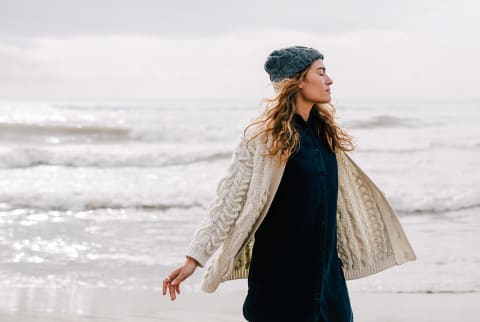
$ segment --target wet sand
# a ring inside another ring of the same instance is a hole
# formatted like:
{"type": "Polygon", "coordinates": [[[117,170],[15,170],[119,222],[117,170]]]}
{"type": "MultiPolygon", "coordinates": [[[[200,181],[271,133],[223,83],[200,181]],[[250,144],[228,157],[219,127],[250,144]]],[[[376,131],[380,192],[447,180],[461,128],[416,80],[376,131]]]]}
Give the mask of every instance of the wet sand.
{"type": "MultiPolygon", "coordinates": [[[[27,289],[1,289],[0,304],[0,322],[18,322],[43,321],[47,322],[64,321],[127,321],[131,322],[162,321],[231,322],[244,321],[241,311],[245,291],[218,291],[212,294],[183,291],[174,302],[159,291],[123,290],[94,288],[56,289],[27,289]]],[[[480,297],[480,293],[440,294],[412,293],[370,293],[350,292],[354,315],[356,322],[428,322],[432,321],[441,322],[472,321],[478,320],[480,297]]]]}

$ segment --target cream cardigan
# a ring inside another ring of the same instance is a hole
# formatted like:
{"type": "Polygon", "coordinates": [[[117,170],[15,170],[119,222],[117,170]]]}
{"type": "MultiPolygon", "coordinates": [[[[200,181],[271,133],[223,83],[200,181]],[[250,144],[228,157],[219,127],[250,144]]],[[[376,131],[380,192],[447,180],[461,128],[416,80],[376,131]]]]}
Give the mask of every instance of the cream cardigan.
{"type": "MultiPolygon", "coordinates": [[[[209,206],[205,218],[196,230],[185,254],[197,260],[202,268],[208,259],[219,249],[203,277],[201,290],[210,293],[215,291],[220,283],[229,280],[247,278],[254,240],[254,234],[267,213],[279,184],[285,167],[278,162],[278,158],[263,157],[271,143],[271,136],[266,142],[259,136],[247,144],[247,139],[262,126],[257,124],[247,129],[246,138],[242,132],[239,143],[234,150],[227,173],[219,182],[216,189],[216,196],[209,206]]],[[[384,194],[346,152],[340,150],[336,153],[338,164],[337,237],[337,249],[344,273],[346,279],[355,279],[367,276],[406,262],[415,260],[416,256],[404,232],[395,212],[384,194]]],[[[283,260],[289,260],[286,253],[283,260]]]]}

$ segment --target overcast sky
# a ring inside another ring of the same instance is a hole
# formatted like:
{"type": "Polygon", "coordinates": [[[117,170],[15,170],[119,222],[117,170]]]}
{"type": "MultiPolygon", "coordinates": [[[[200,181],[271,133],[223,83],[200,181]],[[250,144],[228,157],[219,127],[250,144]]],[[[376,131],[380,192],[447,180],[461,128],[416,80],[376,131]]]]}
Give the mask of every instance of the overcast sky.
{"type": "Polygon", "coordinates": [[[317,48],[325,57],[324,63],[333,82],[331,97],[341,99],[369,98],[444,99],[478,99],[480,79],[479,2],[462,0],[417,0],[387,1],[383,0],[315,1],[244,0],[240,1],[86,0],[78,1],[54,0],[0,0],[0,99],[125,99],[182,98],[259,98],[272,95],[271,85],[262,64],[273,49],[294,45],[303,45],[317,48]]]}

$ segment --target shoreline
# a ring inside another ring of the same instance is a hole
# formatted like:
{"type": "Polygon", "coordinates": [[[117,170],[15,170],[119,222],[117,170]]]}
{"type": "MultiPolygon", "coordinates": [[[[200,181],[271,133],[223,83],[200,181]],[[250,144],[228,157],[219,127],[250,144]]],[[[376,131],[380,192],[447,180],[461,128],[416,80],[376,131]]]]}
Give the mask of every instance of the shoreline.
{"type": "MultiPolygon", "coordinates": [[[[122,321],[135,322],[158,321],[172,322],[179,321],[212,322],[237,322],[244,321],[241,310],[246,291],[225,291],[219,290],[214,293],[197,293],[186,289],[177,295],[176,301],[171,301],[168,293],[164,296],[161,291],[145,290],[130,290],[76,287],[68,289],[28,288],[4,289],[0,290],[0,320],[4,322],[59,321],[122,321]]],[[[441,322],[474,321],[479,313],[480,292],[464,293],[383,293],[349,292],[356,322],[384,322],[428,322],[432,321],[441,322]]]]}

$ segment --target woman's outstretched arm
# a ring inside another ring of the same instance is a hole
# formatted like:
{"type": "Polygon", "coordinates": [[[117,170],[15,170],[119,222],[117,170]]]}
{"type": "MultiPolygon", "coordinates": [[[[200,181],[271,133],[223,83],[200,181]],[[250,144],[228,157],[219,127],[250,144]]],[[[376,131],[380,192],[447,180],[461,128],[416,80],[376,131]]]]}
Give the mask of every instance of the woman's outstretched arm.
{"type": "Polygon", "coordinates": [[[220,179],[216,189],[216,196],[209,206],[204,220],[197,228],[191,241],[186,255],[191,257],[198,261],[200,267],[204,267],[205,263],[218,248],[225,239],[244,205],[253,170],[253,160],[254,148],[252,142],[247,145],[246,140],[242,132],[239,144],[236,146],[226,175],[220,179]]]}
{"type": "Polygon", "coordinates": [[[242,132],[239,142],[235,148],[226,175],[221,178],[216,187],[216,196],[211,202],[209,206],[204,220],[197,228],[186,252],[186,262],[170,273],[163,283],[163,295],[165,295],[168,287],[172,301],[176,298],[176,293],[180,294],[180,283],[192,274],[195,270],[197,266],[204,267],[205,263],[220,246],[227,236],[244,205],[253,170],[254,146],[254,142],[247,143],[247,139],[242,132]]]}

